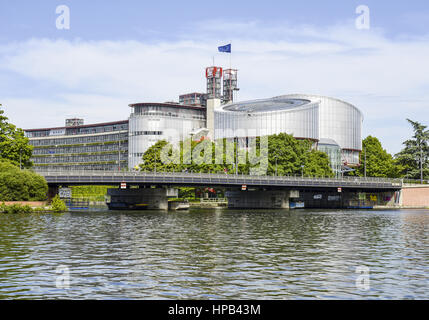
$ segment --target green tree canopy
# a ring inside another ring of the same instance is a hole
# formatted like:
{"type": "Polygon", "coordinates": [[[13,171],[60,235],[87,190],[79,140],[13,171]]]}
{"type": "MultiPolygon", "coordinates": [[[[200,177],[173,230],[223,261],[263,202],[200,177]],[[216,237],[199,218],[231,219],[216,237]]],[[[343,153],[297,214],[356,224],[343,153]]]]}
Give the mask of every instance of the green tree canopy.
{"type": "Polygon", "coordinates": [[[312,142],[308,140],[300,140],[296,139],[291,135],[285,133],[281,133],[276,135],[272,135],[268,137],[268,152],[269,158],[268,175],[272,175],[275,174],[276,168],[276,158],[277,160],[277,175],[281,176],[288,175],[300,175],[318,177],[332,177],[334,174],[330,166],[328,155],[326,153],[312,149],[312,142]]]}
{"type": "MultiPolygon", "coordinates": [[[[144,171],[150,171],[165,172],[178,172],[185,171],[189,172],[214,173],[218,173],[225,172],[229,174],[235,173],[235,165],[230,163],[235,163],[237,143],[224,140],[219,143],[224,143],[224,149],[234,150],[232,154],[223,153],[223,164],[215,164],[215,143],[208,140],[196,141],[192,141],[190,149],[184,150],[182,142],[180,145],[180,151],[171,149],[170,155],[174,153],[180,160],[180,164],[168,163],[161,162],[161,150],[168,145],[167,141],[163,140],[156,143],[147,150],[143,156],[143,164],[140,165],[140,169],[144,171]],[[194,153],[199,151],[201,157],[212,163],[205,163],[198,164],[194,161],[190,164],[186,164],[184,159],[190,159],[189,153],[194,153]],[[205,156],[204,147],[208,145],[212,147],[211,152],[205,156]]],[[[283,133],[276,135],[268,136],[268,165],[267,174],[275,175],[277,162],[277,175],[297,175],[302,173],[307,176],[333,176],[329,161],[327,154],[311,149],[312,143],[306,140],[297,140],[291,135],[283,133]]],[[[238,174],[249,174],[251,166],[247,157],[246,164],[238,164],[238,174]]],[[[257,138],[257,146],[259,142],[257,138]]]]}
{"type": "Polygon", "coordinates": [[[412,126],[414,134],[411,139],[409,139],[403,142],[404,147],[405,148],[395,155],[397,163],[402,166],[402,174],[408,178],[417,179],[424,178],[429,176],[429,168],[428,164],[429,160],[429,131],[426,126],[418,122],[407,119],[407,120],[412,126]],[[423,170],[423,174],[421,177],[421,163],[423,170]]]}
{"type": "Polygon", "coordinates": [[[48,190],[48,186],[46,180],[41,176],[29,170],[21,170],[9,161],[4,160],[0,160],[0,201],[41,201],[46,199],[46,195],[48,190]]]}
{"type": "Polygon", "coordinates": [[[3,115],[4,111],[0,109],[0,159],[6,159],[19,166],[21,158],[21,163],[23,167],[31,167],[32,164],[30,160],[32,153],[33,147],[29,144],[29,140],[25,136],[23,130],[8,122],[8,118],[3,115]]]}
{"type": "Polygon", "coordinates": [[[348,175],[354,176],[358,176],[363,177],[365,174],[365,160],[366,162],[366,173],[367,177],[386,177],[395,178],[400,176],[401,167],[397,165],[392,155],[387,152],[382,146],[381,142],[377,138],[372,136],[368,136],[362,141],[363,150],[360,155],[360,161],[361,165],[357,169],[348,175]]]}

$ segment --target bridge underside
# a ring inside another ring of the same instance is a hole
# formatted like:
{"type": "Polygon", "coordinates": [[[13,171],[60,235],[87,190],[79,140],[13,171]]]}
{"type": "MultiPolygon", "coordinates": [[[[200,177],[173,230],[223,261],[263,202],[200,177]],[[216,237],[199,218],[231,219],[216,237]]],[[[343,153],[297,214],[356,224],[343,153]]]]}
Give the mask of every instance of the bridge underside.
{"type": "Polygon", "coordinates": [[[133,208],[137,207],[150,209],[164,209],[168,207],[167,196],[163,190],[180,186],[222,188],[227,190],[226,197],[228,198],[229,208],[270,208],[274,209],[299,208],[369,208],[377,206],[393,206],[397,204],[398,192],[402,187],[401,181],[369,178],[359,178],[351,177],[339,179],[329,178],[316,178],[226,175],[208,174],[165,173],[117,172],[83,172],[79,173],[55,172],[43,173],[51,189],[55,189],[59,186],[84,185],[119,185],[124,182],[128,189],[114,189],[117,194],[112,194],[113,202],[125,202],[133,208]],[[134,191],[128,191],[131,186],[135,187],[134,191]]]}
{"type": "Polygon", "coordinates": [[[342,190],[338,193],[338,189],[328,189],[306,189],[284,190],[258,190],[240,191],[236,190],[227,192],[228,204],[228,208],[265,208],[269,209],[276,208],[290,209],[303,208],[310,208],[323,209],[330,208],[334,209],[345,208],[351,209],[366,208],[373,208],[379,206],[389,206],[393,207],[398,204],[399,197],[397,191],[387,190],[342,190]]]}
{"type": "MultiPolygon", "coordinates": [[[[235,209],[286,209],[309,208],[325,209],[328,208],[346,208],[351,209],[366,208],[370,209],[379,206],[387,206],[394,207],[399,204],[399,191],[390,190],[364,189],[343,189],[339,193],[337,188],[251,188],[245,191],[235,188],[228,188],[225,194],[228,201],[228,208],[235,209]]],[[[152,186],[152,188],[143,187],[128,189],[108,189],[109,209],[118,210],[134,210],[155,209],[168,210],[168,205],[167,188],[160,186],[152,186]]],[[[54,185],[52,194],[59,189],[54,185]]]]}

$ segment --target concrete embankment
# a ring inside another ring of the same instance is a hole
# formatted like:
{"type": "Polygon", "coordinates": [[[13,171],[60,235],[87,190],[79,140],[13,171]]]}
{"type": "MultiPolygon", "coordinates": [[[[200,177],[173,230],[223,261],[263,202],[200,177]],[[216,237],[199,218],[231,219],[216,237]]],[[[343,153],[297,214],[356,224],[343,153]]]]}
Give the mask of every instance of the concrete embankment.
{"type": "Polygon", "coordinates": [[[429,208],[429,185],[405,185],[401,191],[400,203],[400,207],[403,208],[413,209],[418,208],[429,208]]]}
{"type": "Polygon", "coordinates": [[[16,204],[21,205],[27,205],[33,208],[38,207],[43,207],[47,206],[47,202],[45,201],[3,201],[5,202],[0,201],[0,204],[4,203],[4,204],[8,206],[16,204]]]}

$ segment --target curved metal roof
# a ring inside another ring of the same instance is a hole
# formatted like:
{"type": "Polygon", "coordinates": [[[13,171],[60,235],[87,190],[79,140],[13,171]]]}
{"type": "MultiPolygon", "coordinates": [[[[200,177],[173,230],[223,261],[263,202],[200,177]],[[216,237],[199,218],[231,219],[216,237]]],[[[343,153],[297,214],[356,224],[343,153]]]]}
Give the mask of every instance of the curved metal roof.
{"type": "Polygon", "coordinates": [[[129,107],[133,107],[131,108],[138,107],[152,106],[163,107],[169,107],[185,109],[201,110],[205,110],[205,108],[200,106],[183,105],[176,103],[156,103],[147,102],[143,103],[139,103],[129,104],[129,107]]]}
{"type": "Polygon", "coordinates": [[[316,101],[319,99],[329,99],[329,100],[338,102],[348,106],[356,110],[361,114],[361,115],[363,119],[363,114],[361,110],[352,104],[343,100],[336,98],[314,94],[287,94],[289,95],[284,95],[275,97],[274,99],[289,98],[294,98],[311,99],[312,101],[316,101]]]}
{"type": "Polygon", "coordinates": [[[222,107],[221,111],[241,112],[254,113],[271,112],[294,109],[295,108],[304,107],[308,104],[318,102],[322,99],[326,99],[339,102],[358,111],[363,118],[362,112],[355,106],[349,103],[342,100],[330,97],[318,95],[308,94],[290,94],[275,97],[267,99],[262,99],[240,102],[235,103],[226,105],[222,107]]]}
{"type": "Polygon", "coordinates": [[[234,103],[223,107],[223,110],[228,111],[238,112],[255,113],[262,112],[279,111],[292,109],[304,106],[305,105],[311,103],[311,101],[306,99],[278,98],[272,98],[268,99],[253,100],[242,102],[234,103]]]}

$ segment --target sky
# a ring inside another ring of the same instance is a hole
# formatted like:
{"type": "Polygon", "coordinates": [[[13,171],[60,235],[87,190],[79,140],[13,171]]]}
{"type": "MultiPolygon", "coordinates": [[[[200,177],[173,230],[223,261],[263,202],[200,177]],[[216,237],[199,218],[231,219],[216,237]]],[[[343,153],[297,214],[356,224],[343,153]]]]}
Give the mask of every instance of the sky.
{"type": "Polygon", "coordinates": [[[0,0],[0,102],[11,122],[24,129],[63,126],[65,118],[80,117],[91,123],[127,119],[130,111],[128,105],[137,102],[154,102],[177,101],[179,93],[205,92],[204,68],[214,63],[227,68],[230,64],[229,54],[216,52],[218,46],[232,43],[231,65],[239,70],[239,87],[238,100],[266,98],[292,93],[321,94],[338,98],[356,105],[364,113],[363,136],[372,135],[378,137],[387,151],[393,154],[401,151],[401,143],[412,135],[407,118],[429,125],[429,1],[340,0],[262,1],[136,1],[132,0],[116,1],[83,0],[63,1],[0,0]],[[66,5],[70,11],[70,29],[58,29],[56,7],[66,5]],[[369,29],[356,28],[356,21],[363,13],[355,11],[360,4],[369,8],[369,29]]]}

